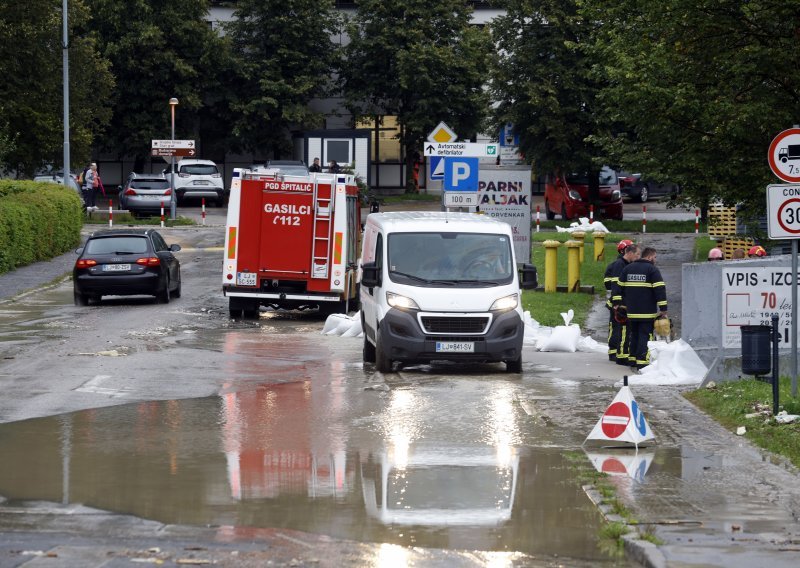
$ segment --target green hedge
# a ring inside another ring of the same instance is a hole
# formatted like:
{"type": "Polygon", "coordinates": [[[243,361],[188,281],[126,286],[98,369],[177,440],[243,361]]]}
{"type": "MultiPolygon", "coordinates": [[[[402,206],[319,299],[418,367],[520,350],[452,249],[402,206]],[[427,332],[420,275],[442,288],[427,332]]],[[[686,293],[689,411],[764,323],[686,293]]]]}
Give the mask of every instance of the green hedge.
{"type": "Polygon", "coordinates": [[[75,191],[58,184],[6,179],[0,181],[0,274],[37,261],[50,259],[79,245],[83,216],[80,198],[75,191]]]}

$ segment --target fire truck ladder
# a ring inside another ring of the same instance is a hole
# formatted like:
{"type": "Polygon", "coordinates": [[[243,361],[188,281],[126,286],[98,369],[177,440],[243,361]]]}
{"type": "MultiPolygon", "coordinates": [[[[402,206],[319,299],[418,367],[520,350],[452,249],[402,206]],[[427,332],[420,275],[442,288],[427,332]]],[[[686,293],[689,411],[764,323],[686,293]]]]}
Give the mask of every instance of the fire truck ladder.
{"type": "Polygon", "coordinates": [[[328,187],[327,193],[321,189],[319,182],[315,182],[314,191],[314,209],[313,232],[312,261],[312,272],[311,277],[317,279],[327,279],[329,271],[331,242],[333,225],[332,221],[334,204],[333,198],[335,189],[335,179],[328,187]]]}

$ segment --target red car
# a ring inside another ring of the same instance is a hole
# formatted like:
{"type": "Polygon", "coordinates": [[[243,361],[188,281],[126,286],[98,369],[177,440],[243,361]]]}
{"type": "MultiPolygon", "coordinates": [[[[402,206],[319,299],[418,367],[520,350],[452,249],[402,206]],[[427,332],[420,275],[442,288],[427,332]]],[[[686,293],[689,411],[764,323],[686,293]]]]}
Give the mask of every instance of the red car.
{"type": "MultiPolygon", "coordinates": [[[[546,218],[552,221],[557,213],[565,220],[581,217],[589,217],[590,210],[588,180],[587,174],[552,174],[547,176],[544,195],[546,218]]],[[[619,220],[623,220],[623,206],[619,182],[616,172],[607,167],[603,167],[600,173],[599,200],[594,209],[594,219],[602,218],[619,220]]]]}

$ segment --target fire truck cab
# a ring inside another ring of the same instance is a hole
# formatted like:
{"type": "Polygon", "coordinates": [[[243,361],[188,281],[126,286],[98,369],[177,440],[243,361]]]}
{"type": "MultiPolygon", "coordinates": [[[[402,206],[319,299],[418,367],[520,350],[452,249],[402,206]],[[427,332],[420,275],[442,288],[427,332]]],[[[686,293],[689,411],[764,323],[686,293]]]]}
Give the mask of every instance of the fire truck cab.
{"type": "Polygon", "coordinates": [[[358,305],[358,290],[356,274],[361,237],[360,209],[358,189],[353,175],[313,173],[307,176],[289,176],[273,170],[236,169],[233,174],[227,217],[223,271],[223,293],[229,300],[230,317],[256,318],[261,305],[279,309],[318,309],[324,313],[344,312],[358,305]]]}

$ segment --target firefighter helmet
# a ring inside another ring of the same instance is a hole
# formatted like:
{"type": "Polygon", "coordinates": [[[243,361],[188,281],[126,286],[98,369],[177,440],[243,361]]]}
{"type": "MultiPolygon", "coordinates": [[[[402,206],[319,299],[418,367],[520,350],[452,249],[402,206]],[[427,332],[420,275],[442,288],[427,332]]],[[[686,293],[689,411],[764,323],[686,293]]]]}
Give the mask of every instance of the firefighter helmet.
{"type": "Polygon", "coordinates": [[[618,252],[620,253],[624,253],[626,248],[631,245],[634,244],[631,240],[623,239],[618,243],[617,248],[618,252]]]}
{"type": "Polygon", "coordinates": [[[763,247],[759,245],[754,245],[756,246],[751,247],[748,252],[748,256],[752,257],[755,256],[760,257],[767,256],[767,252],[763,247]]]}
{"type": "Polygon", "coordinates": [[[710,250],[708,254],[708,260],[711,261],[720,260],[724,260],[724,255],[721,249],[715,247],[710,250]]]}

